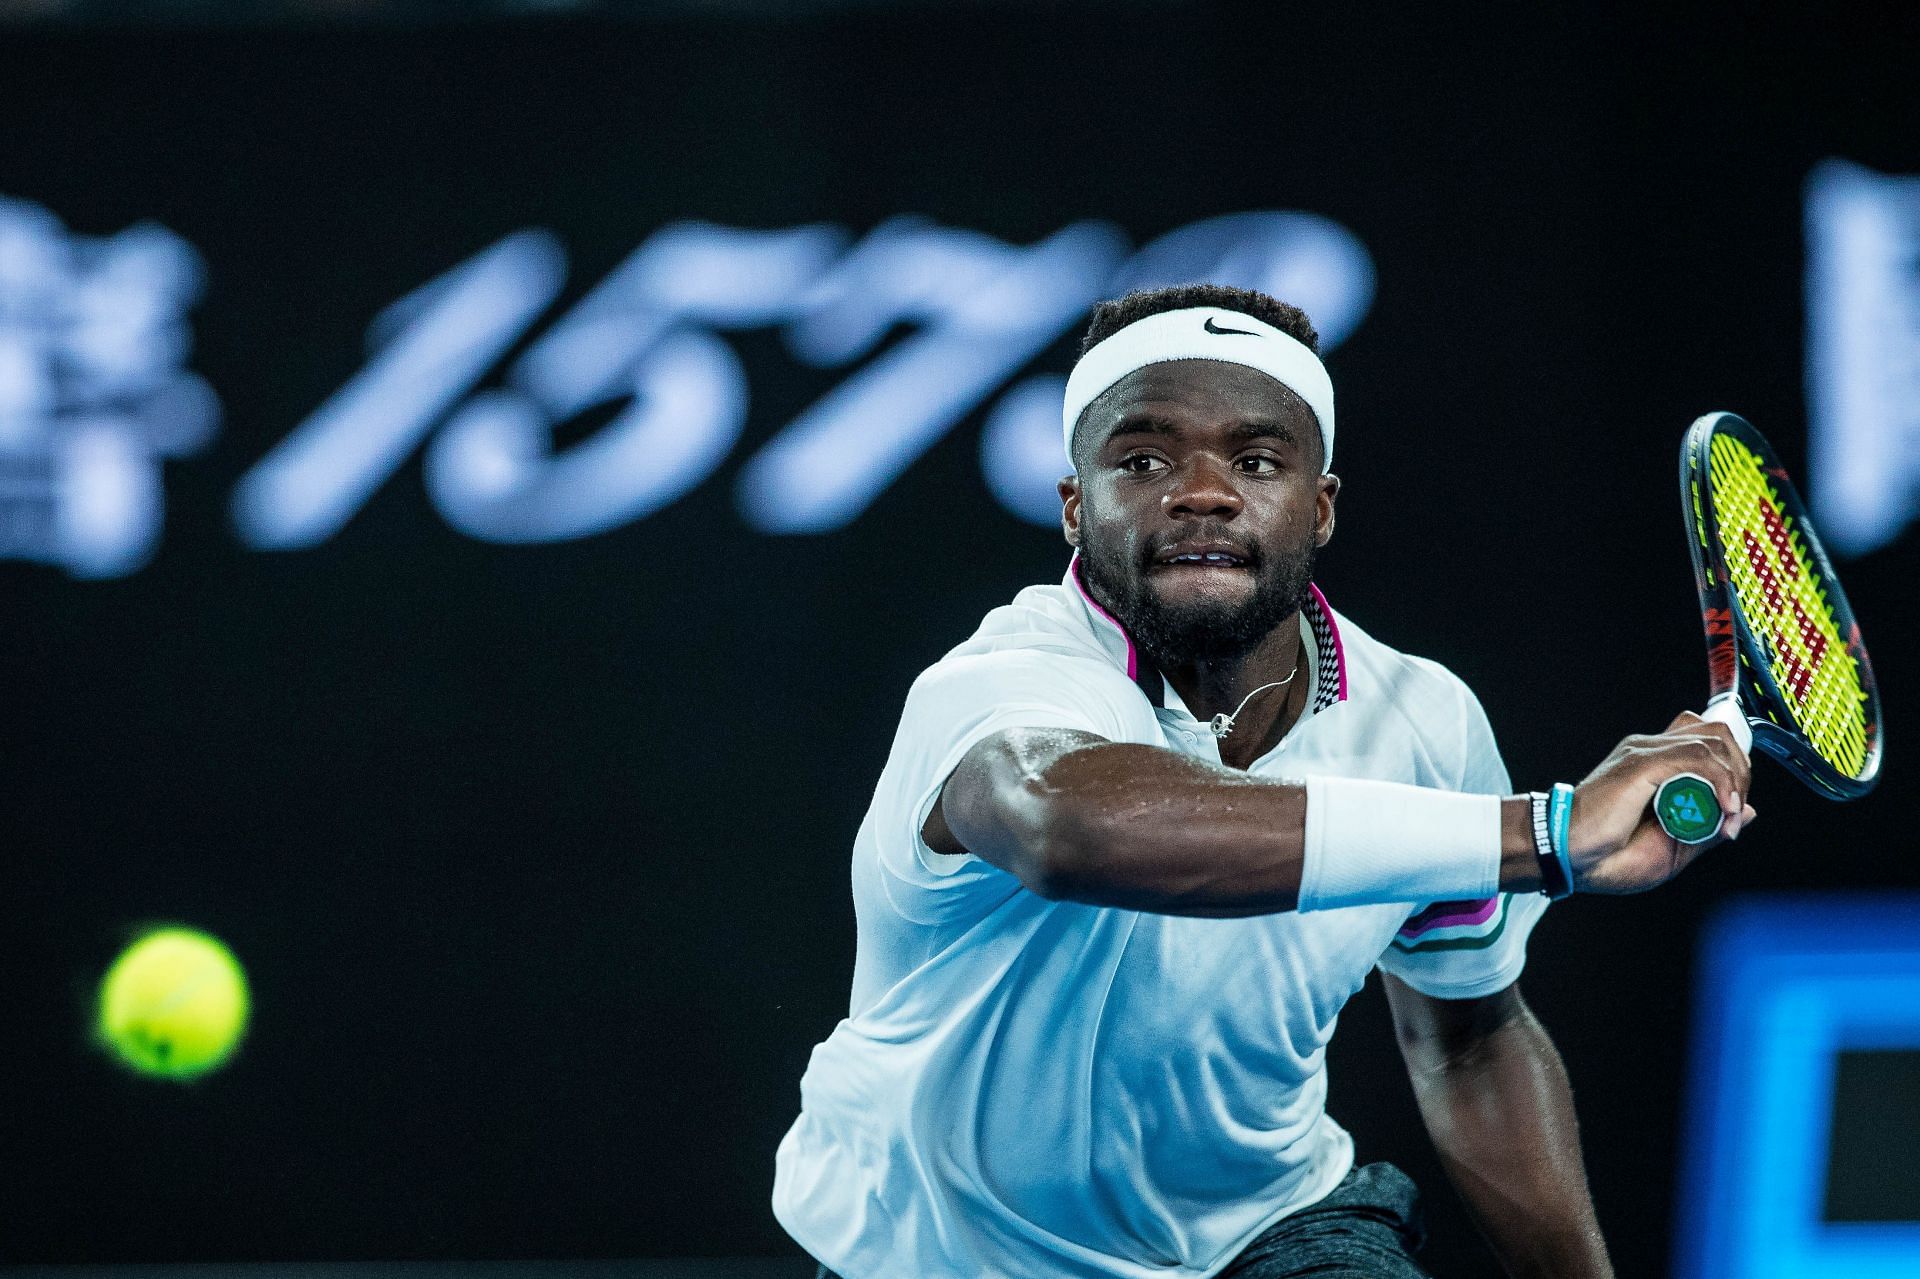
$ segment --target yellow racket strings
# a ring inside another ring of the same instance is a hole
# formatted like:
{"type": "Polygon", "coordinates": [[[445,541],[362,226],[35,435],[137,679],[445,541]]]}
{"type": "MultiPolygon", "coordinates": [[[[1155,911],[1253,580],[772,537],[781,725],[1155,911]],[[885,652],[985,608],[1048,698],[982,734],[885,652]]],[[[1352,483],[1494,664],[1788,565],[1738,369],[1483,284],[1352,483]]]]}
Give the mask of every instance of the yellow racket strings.
{"type": "Polygon", "coordinates": [[[1822,758],[1846,776],[1859,777],[1867,764],[1867,694],[1858,664],[1840,633],[1803,535],[1784,509],[1758,455],[1738,439],[1717,433],[1709,444],[1709,487],[1728,577],[1749,626],[1770,654],[1771,674],[1796,719],[1798,727],[1822,758]]]}

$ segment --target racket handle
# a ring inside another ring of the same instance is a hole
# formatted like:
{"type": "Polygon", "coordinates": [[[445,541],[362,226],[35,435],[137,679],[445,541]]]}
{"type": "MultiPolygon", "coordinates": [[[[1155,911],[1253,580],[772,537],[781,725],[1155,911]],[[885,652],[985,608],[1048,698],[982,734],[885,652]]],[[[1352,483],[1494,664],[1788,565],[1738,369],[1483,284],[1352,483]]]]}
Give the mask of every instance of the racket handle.
{"type": "MultiPolygon", "coordinates": [[[[1718,833],[1723,825],[1724,812],[1712,784],[1695,773],[1680,773],[1664,781],[1655,793],[1654,808],[1656,818],[1667,833],[1679,842],[1693,844],[1704,842],[1718,833]]],[[[1701,715],[1702,720],[1722,723],[1728,727],[1742,752],[1750,755],[1752,746],[1751,728],[1735,694],[1728,692],[1713,697],[1701,715]]]]}

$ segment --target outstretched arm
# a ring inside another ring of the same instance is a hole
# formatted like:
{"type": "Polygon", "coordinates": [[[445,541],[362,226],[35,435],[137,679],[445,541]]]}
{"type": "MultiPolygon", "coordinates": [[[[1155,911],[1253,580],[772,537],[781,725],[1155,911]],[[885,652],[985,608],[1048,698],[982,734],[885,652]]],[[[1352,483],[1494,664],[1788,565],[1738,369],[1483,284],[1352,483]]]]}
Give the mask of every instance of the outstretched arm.
{"type": "MultiPolygon", "coordinates": [[[[1303,785],[1260,778],[1154,746],[1109,741],[1091,733],[1060,729],[1009,729],[973,746],[947,780],[921,831],[930,848],[948,854],[970,853],[1017,876],[1040,895],[1109,906],[1187,915],[1255,915],[1297,908],[1306,867],[1307,792],[1303,785]]],[[[1748,780],[1748,764],[1726,728],[1683,713],[1664,734],[1627,738],[1577,790],[1571,819],[1575,884],[1586,892],[1640,892],[1670,878],[1712,843],[1690,846],[1673,842],[1650,815],[1652,793],[1665,778],[1690,770],[1711,779],[1730,816],[1724,838],[1735,836],[1754,813],[1740,801],[1748,780]]],[[[1522,796],[1500,801],[1498,885],[1507,892],[1532,892],[1540,887],[1528,800],[1522,796]]],[[[1387,883],[1379,901],[1406,900],[1387,883]]]]}
{"type": "Polygon", "coordinates": [[[1448,1000],[1429,997],[1389,974],[1383,974],[1401,1049],[1425,1124],[1453,1182],[1512,1279],[1610,1279],[1613,1274],[1588,1191],[1569,1083],[1559,1055],[1514,985],[1482,999],[1448,1000]]]}
{"type": "Polygon", "coordinates": [[[942,853],[971,853],[1014,874],[1041,896],[1168,913],[1203,915],[1252,915],[1294,908],[1304,859],[1305,787],[1258,778],[1158,747],[1109,741],[1092,734],[1068,730],[1010,730],[979,743],[957,766],[922,829],[929,846],[942,853]]]}

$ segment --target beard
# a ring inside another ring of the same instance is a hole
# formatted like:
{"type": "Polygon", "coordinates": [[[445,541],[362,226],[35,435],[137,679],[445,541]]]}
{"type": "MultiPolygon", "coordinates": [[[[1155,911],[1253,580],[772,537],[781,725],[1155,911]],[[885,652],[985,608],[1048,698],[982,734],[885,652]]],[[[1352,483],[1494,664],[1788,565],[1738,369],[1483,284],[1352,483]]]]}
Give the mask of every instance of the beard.
{"type": "Polygon", "coordinates": [[[1162,669],[1241,659],[1302,607],[1312,578],[1317,548],[1310,536],[1302,546],[1277,552],[1262,550],[1249,566],[1256,582],[1252,598],[1238,605],[1205,599],[1166,603],[1155,592],[1148,579],[1152,560],[1130,564],[1125,546],[1108,544],[1083,523],[1081,551],[1088,589],[1121,623],[1143,653],[1162,669]]]}

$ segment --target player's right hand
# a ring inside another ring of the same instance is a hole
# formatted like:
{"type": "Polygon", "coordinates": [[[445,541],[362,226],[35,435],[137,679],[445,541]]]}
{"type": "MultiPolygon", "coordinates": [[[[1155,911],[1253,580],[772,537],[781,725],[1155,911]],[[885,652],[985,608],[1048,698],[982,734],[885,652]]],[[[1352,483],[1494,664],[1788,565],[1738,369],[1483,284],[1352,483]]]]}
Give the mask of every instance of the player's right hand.
{"type": "Polygon", "coordinates": [[[1569,838],[1575,890],[1589,893],[1624,894],[1645,891],[1673,878],[1703,851],[1735,837],[1758,816],[1745,801],[1751,777],[1750,763],[1726,726],[1683,711],[1662,734],[1629,736],[1575,789],[1569,838]],[[1683,844],[1667,834],[1654,815],[1651,801],[1662,782],[1688,771],[1710,781],[1727,816],[1721,834],[1701,844],[1683,844]]]}

